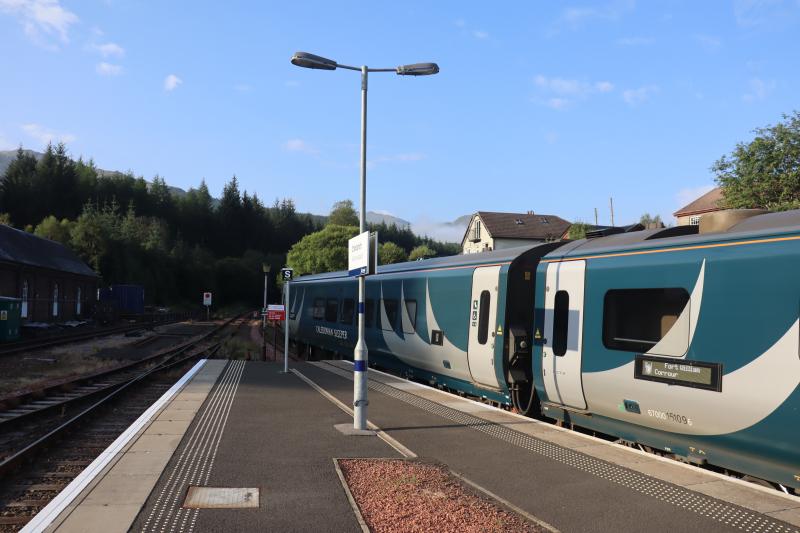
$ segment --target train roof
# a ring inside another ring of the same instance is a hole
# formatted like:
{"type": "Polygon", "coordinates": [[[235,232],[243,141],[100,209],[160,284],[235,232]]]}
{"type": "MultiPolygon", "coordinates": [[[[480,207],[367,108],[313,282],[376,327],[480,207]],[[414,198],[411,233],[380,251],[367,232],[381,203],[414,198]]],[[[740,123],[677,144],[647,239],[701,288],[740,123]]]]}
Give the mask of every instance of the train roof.
{"type": "MultiPolygon", "coordinates": [[[[377,274],[390,274],[409,271],[430,270],[462,267],[500,264],[509,263],[526,253],[541,247],[552,247],[553,243],[543,243],[534,246],[530,245],[473,254],[462,254],[450,256],[425,259],[387,265],[379,265],[377,274]]],[[[327,273],[306,275],[296,279],[295,282],[324,280],[348,277],[347,270],[327,273]]]]}
{"type": "Polygon", "coordinates": [[[554,250],[542,259],[547,260],[554,260],[595,255],[601,255],[629,251],[670,248],[705,244],[717,242],[764,238],[784,234],[800,234],[800,210],[788,211],[758,215],[743,220],[725,231],[718,232],[696,233],[696,226],[690,231],[687,226],[646,230],[615,234],[610,236],[572,241],[554,250]]]}

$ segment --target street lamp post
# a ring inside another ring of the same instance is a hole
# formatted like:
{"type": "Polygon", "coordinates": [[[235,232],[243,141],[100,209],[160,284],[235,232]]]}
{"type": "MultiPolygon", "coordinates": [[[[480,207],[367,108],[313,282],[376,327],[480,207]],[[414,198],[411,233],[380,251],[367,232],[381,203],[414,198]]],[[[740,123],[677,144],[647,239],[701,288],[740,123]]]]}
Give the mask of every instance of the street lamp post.
{"type": "MultiPolygon", "coordinates": [[[[326,58],[303,52],[296,52],[291,59],[292,64],[300,67],[323,70],[335,70],[339,68],[361,72],[361,143],[360,166],[360,202],[359,219],[360,233],[364,233],[366,229],[365,215],[366,211],[366,166],[368,73],[373,72],[394,72],[398,75],[409,76],[433,75],[439,72],[437,63],[421,63],[381,69],[343,65],[326,58]]],[[[365,276],[358,277],[358,338],[354,351],[354,421],[353,426],[355,430],[367,430],[368,351],[364,337],[365,329],[365,276]]]]}

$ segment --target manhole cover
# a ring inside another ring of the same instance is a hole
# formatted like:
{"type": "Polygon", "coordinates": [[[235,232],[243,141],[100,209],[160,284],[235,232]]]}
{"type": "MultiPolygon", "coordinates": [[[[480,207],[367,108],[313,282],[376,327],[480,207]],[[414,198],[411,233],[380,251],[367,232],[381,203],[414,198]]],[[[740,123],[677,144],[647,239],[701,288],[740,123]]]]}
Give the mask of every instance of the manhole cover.
{"type": "Polygon", "coordinates": [[[259,488],[242,488],[208,487],[190,486],[185,499],[183,508],[214,508],[218,509],[223,508],[231,509],[236,508],[259,508],[259,488]]]}

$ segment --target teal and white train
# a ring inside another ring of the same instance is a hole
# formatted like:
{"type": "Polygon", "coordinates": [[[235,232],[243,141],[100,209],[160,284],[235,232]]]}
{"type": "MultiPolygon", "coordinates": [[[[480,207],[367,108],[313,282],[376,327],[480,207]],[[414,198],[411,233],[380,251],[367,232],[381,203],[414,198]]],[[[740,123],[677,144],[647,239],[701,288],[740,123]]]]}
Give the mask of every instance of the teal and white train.
{"type": "MultiPolygon", "coordinates": [[[[628,232],[594,238],[384,266],[367,279],[365,318],[370,364],[462,393],[513,406],[525,414],[547,417],[671,454],[688,461],[765,480],[796,492],[800,485],[800,210],[749,217],[723,232],[698,233],[695,226],[628,232]]],[[[345,272],[303,276],[292,283],[289,319],[293,339],[313,357],[321,351],[351,357],[357,334],[357,282],[345,272]]]]}

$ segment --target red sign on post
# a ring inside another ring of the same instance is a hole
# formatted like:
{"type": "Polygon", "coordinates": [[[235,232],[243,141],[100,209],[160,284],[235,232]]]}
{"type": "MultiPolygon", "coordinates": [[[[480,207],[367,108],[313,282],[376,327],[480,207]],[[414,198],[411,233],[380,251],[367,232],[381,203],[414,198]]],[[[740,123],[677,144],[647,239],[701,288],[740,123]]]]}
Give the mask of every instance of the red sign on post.
{"type": "Polygon", "coordinates": [[[272,305],[268,305],[267,312],[267,320],[276,321],[285,321],[285,305],[270,304],[272,305]]]}

